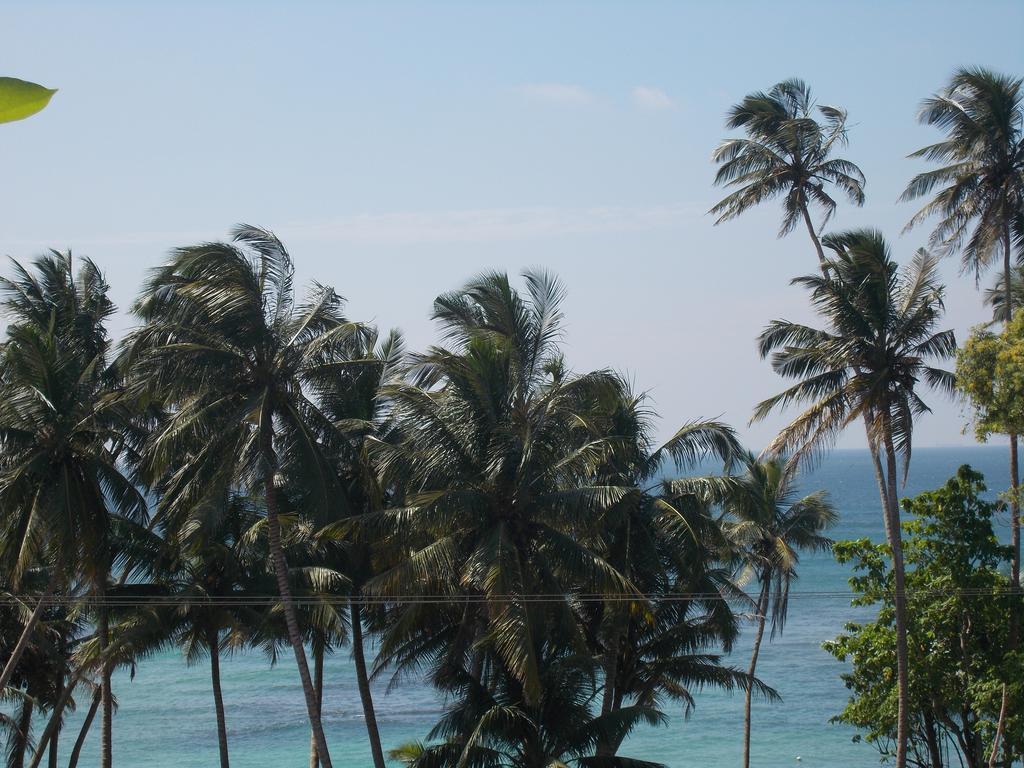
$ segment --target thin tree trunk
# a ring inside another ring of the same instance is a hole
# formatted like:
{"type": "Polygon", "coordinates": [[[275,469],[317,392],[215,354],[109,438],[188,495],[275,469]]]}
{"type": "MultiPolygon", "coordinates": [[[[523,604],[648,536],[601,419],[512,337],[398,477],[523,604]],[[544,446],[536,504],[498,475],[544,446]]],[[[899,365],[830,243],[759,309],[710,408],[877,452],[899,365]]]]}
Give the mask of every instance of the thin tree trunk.
{"type": "MultiPolygon", "coordinates": [[[[314,657],[314,685],[318,709],[322,714],[323,708],[323,688],[325,644],[320,637],[315,637],[311,645],[311,649],[314,657]]],[[[310,755],[310,768],[319,768],[320,764],[315,736],[311,732],[310,755]]]]}
{"type": "Polygon", "coordinates": [[[221,684],[219,648],[219,634],[216,630],[212,630],[208,633],[207,642],[210,652],[212,686],[216,715],[220,762],[221,768],[229,768],[229,756],[226,723],[221,684]]]}
{"type": "Polygon", "coordinates": [[[930,711],[926,709],[923,715],[929,758],[931,764],[928,768],[943,768],[943,761],[934,718],[930,711]]]}
{"type": "Polygon", "coordinates": [[[56,734],[62,725],[63,713],[77,685],[82,679],[83,669],[78,667],[65,684],[52,712],[49,720],[39,740],[29,768],[36,768],[40,765],[45,748],[52,742],[56,744],[56,734]]]}
{"type": "MultiPolygon", "coordinates": [[[[1020,505],[1018,496],[1019,486],[1018,453],[1018,442],[1017,435],[1011,433],[1010,438],[1011,521],[1011,542],[1013,559],[1011,573],[1011,578],[1014,588],[1019,587],[1020,583],[1021,553],[1020,534],[1020,505]]],[[[1009,226],[1005,226],[1003,234],[1004,290],[1004,299],[1006,306],[1006,325],[1009,326],[1013,316],[1011,260],[1012,253],[1009,226]]]]}
{"type": "Polygon", "coordinates": [[[40,597],[36,605],[0,675],[0,695],[8,685],[18,664],[45,609],[49,604],[49,599],[53,594],[57,581],[55,573],[50,578],[44,592],[40,597]]]}
{"type": "Polygon", "coordinates": [[[107,656],[109,645],[109,611],[105,603],[106,592],[105,586],[101,586],[99,592],[100,597],[98,636],[101,659],[101,723],[100,762],[101,768],[112,768],[112,727],[113,703],[111,686],[112,666],[107,656]]]}
{"type": "Polygon", "coordinates": [[[892,554],[895,589],[894,601],[897,642],[898,699],[896,768],[905,768],[909,735],[909,714],[908,649],[905,574],[902,545],[902,536],[899,513],[897,481],[897,462],[888,414],[883,425],[883,436],[886,452],[887,487],[885,494],[888,498],[887,533],[892,554]]]}
{"type": "Polygon", "coordinates": [[[743,768],[749,768],[750,761],[751,715],[753,680],[755,673],[766,622],[770,592],[770,586],[771,582],[762,575],[762,587],[757,604],[758,616],[758,624],[752,651],[748,674],[749,678],[745,686],[743,768]]]}
{"type": "Polygon", "coordinates": [[[270,552],[284,612],[289,639],[295,656],[312,731],[317,744],[319,758],[324,768],[333,768],[322,726],[321,718],[300,632],[293,598],[288,580],[288,569],[282,545],[274,479],[275,463],[270,435],[265,430],[262,438],[264,458],[267,466],[264,484],[270,552]]]}
{"type": "Polygon", "coordinates": [[[805,224],[816,250],[819,261],[819,266],[822,272],[823,276],[828,277],[828,269],[826,265],[826,258],[819,238],[814,227],[807,207],[805,203],[801,203],[801,210],[805,224]]]}
{"type": "Polygon", "coordinates": [[[1003,736],[1008,705],[1008,686],[1004,683],[1002,687],[1002,697],[999,717],[988,764],[990,768],[995,768],[1001,740],[1003,736]]]}
{"type": "MultiPolygon", "coordinates": [[[[620,642],[620,634],[613,629],[614,634],[606,651],[606,657],[604,667],[604,688],[602,695],[601,715],[605,716],[611,713],[614,709],[616,685],[615,685],[618,669],[620,642]]],[[[617,747],[613,741],[603,741],[597,745],[596,757],[609,757],[615,754],[617,747]]],[[[617,627],[617,616],[615,616],[612,623],[617,627]]]]}
{"type": "Polygon", "coordinates": [[[385,768],[385,765],[369,682],[364,654],[361,619],[361,611],[358,603],[354,599],[350,604],[353,653],[356,669],[358,686],[363,708],[366,726],[375,768],[385,768]]]}
{"type": "MultiPolygon", "coordinates": [[[[47,748],[48,760],[48,768],[58,768],[59,730],[50,732],[48,722],[36,747],[37,753],[47,748]],[[49,743],[48,748],[43,739],[45,738],[49,739],[49,743]]],[[[63,699],[64,679],[67,672],[67,664],[64,662],[61,674],[59,688],[60,694],[57,699],[58,703],[63,699]]],[[[58,707],[55,703],[54,711],[58,707]]]]}
{"type": "Polygon", "coordinates": [[[92,697],[90,708],[80,730],[73,749],[68,766],[68,768],[77,768],[78,761],[85,741],[102,699],[102,688],[97,688],[92,697]]]}
{"type": "Polygon", "coordinates": [[[14,742],[9,765],[19,768],[23,767],[28,745],[33,711],[33,699],[26,695],[22,702],[21,711],[18,723],[18,730],[14,737],[14,742]]]}
{"type": "MultiPolygon", "coordinates": [[[[1010,445],[1010,496],[1011,524],[1011,585],[1009,643],[1010,649],[1015,650],[1019,647],[1021,612],[1021,598],[1019,594],[1021,563],[1019,465],[1018,454],[1018,436],[1012,433],[1009,437],[1010,445]]],[[[1007,223],[1003,229],[1004,300],[1006,309],[1006,326],[1008,327],[1013,317],[1013,299],[1011,266],[1012,256],[1010,229],[1007,223]]],[[[1002,697],[999,730],[997,730],[996,745],[1003,734],[1002,729],[1009,709],[1008,686],[1004,683],[1002,690],[1002,697]]],[[[994,765],[995,746],[989,763],[994,765]]]]}

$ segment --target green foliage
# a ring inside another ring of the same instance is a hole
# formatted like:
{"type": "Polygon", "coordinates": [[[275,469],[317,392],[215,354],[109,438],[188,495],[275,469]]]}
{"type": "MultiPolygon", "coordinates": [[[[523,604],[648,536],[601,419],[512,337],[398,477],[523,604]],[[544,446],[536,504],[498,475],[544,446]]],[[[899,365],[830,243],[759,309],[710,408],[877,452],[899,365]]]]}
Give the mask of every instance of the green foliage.
{"type": "Polygon", "coordinates": [[[975,329],[957,355],[956,379],[957,387],[969,400],[973,408],[975,429],[978,439],[984,441],[992,434],[1021,434],[1024,430],[1024,316],[1018,314],[1006,329],[998,334],[983,328],[975,329]]]}
{"type": "MultiPolygon", "coordinates": [[[[1003,573],[1010,551],[996,540],[991,521],[996,506],[985,499],[982,477],[965,465],[941,488],[904,501],[904,510],[913,517],[904,524],[909,632],[910,724],[911,761],[921,766],[940,768],[949,762],[936,762],[936,754],[959,754],[967,766],[986,765],[999,713],[1003,683],[1009,684],[1011,701],[1024,698],[1024,658],[1008,649],[1008,579],[1003,573]]],[[[887,547],[864,539],[837,543],[833,549],[839,562],[852,564],[855,572],[850,581],[856,606],[878,607],[875,620],[848,624],[845,633],[824,645],[838,660],[852,662],[853,670],[843,676],[852,698],[837,720],[855,727],[884,754],[890,754],[895,740],[897,703],[893,585],[887,547]]],[[[1005,738],[1019,753],[1024,735],[1024,720],[1018,712],[1008,719],[1005,738]]]]}
{"type": "Polygon", "coordinates": [[[46,107],[56,90],[46,88],[37,84],[10,77],[0,77],[0,123],[11,122],[27,118],[37,113],[46,107]]]}

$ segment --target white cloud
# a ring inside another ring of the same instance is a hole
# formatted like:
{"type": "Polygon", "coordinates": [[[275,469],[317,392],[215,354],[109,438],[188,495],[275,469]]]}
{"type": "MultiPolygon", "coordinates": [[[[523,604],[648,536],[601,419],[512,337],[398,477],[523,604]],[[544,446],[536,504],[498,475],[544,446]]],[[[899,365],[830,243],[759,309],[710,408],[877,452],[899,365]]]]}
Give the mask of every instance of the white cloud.
{"type": "Polygon", "coordinates": [[[665,92],[658,88],[647,86],[635,86],[632,90],[632,98],[635,105],[643,109],[654,111],[666,110],[674,107],[675,103],[665,92]]]}
{"type": "Polygon", "coordinates": [[[570,84],[550,83],[522,84],[515,89],[529,100],[555,104],[572,105],[584,105],[592,103],[594,99],[592,94],[581,86],[570,84]]]}
{"type": "Polygon", "coordinates": [[[666,205],[647,207],[615,207],[561,208],[539,207],[475,209],[428,212],[409,212],[353,215],[319,222],[296,222],[286,227],[288,239],[328,242],[387,243],[485,242],[522,240],[563,235],[658,231],[685,226],[687,217],[695,214],[691,206],[666,205]]]}

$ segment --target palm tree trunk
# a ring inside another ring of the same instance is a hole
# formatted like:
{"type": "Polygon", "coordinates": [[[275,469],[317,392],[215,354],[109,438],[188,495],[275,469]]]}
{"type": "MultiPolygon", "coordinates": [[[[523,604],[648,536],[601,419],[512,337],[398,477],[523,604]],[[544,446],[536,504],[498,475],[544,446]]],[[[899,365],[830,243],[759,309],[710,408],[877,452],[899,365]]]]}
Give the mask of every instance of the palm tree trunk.
{"type": "Polygon", "coordinates": [[[369,682],[364,654],[360,606],[356,600],[351,600],[350,604],[353,653],[356,670],[358,687],[363,708],[366,726],[375,768],[385,768],[385,765],[369,682]]]}
{"type": "MultiPolygon", "coordinates": [[[[1009,632],[1009,647],[1014,650],[1018,648],[1020,636],[1020,599],[1019,595],[1021,562],[1019,467],[1018,452],[1018,436],[1010,433],[1010,499],[1011,521],[1011,608],[1009,632]]],[[[1006,326],[1009,326],[1013,317],[1013,299],[1011,266],[1012,252],[1009,226],[1005,223],[1002,234],[1004,277],[1004,298],[1006,310],[1006,326]]],[[[1008,687],[1004,682],[1002,690],[1002,698],[1000,720],[1000,729],[1009,708],[1008,687]]],[[[1001,730],[997,732],[996,743],[1002,734],[1001,730]]],[[[992,752],[994,761],[995,747],[992,752]]]]}
{"type": "Polygon", "coordinates": [[[270,551],[278,588],[284,611],[289,640],[295,656],[312,731],[317,744],[319,758],[324,768],[332,768],[326,740],[322,727],[320,712],[316,697],[300,632],[293,598],[288,580],[288,569],[283,550],[273,475],[276,464],[268,435],[263,436],[263,452],[268,467],[264,485],[270,551]]]}
{"type": "Polygon", "coordinates": [[[0,695],[8,685],[19,662],[30,641],[32,635],[55,589],[57,581],[56,574],[50,576],[45,592],[40,596],[36,605],[0,675],[0,695]]]}
{"type": "MultiPolygon", "coordinates": [[[[48,723],[36,747],[37,753],[47,748],[48,760],[48,768],[58,768],[59,730],[50,732],[48,723]],[[43,739],[45,738],[49,740],[48,748],[43,739]]],[[[61,673],[58,702],[63,698],[64,680],[67,670],[66,662],[61,673]]]]}
{"type": "MultiPolygon", "coordinates": [[[[1020,506],[1019,497],[1018,442],[1017,435],[1011,433],[1010,438],[1011,521],[1011,542],[1013,559],[1011,574],[1012,585],[1015,589],[1020,586],[1021,549],[1020,536],[1020,506]]],[[[1003,231],[1004,298],[1006,309],[1006,324],[1008,327],[1013,317],[1011,261],[1012,253],[1009,225],[1005,225],[1003,231]]]]}
{"type": "Polygon", "coordinates": [[[801,202],[801,210],[806,227],[816,250],[819,261],[819,265],[822,272],[823,276],[828,277],[828,269],[826,265],[826,258],[819,238],[815,230],[806,204],[801,202]]]}
{"type": "MultiPolygon", "coordinates": [[[[318,708],[322,714],[323,708],[323,687],[325,644],[320,636],[316,636],[313,641],[311,648],[314,659],[314,685],[318,708]]],[[[315,736],[311,733],[310,756],[310,768],[319,768],[320,764],[315,736]]]]}
{"type": "Polygon", "coordinates": [[[68,768],[77,768],[77,766],[83,746],[97,711],[101,702],[102,695],[102,691],[98,688],[93,695],[90,708],[83,723],[77,738],[69,761],[68,768]]]}
{"type": "Polygon", "coordinates": [[[896,478],[897,464],[888,413],[883,418],[882,430],[886,456],[886,466],[884,472],[877,443],[872,438],[870,425],[866,423],[870,448],[883,505],[886,533],[891,552],[895,585],[894,608],[897,641],[896,645],[898,696],[896,768],[905,768],[909,735],[909,713],[907,616],[906,605],[905,578],[896,478]]]}
{"type": "Polygon", "coordinates": [[[21,713],[18,722],[18,729],[13,738],[8,765],[18,768],[22,768],[29,740],[29,734],[33,711],[33,699],[26,695],[22,702],[21,713]]]}
{"type": "Polygon", "coordinates": [[[51,714],[48,722],[39,740],[29,768],[37,768],[41,763],[45,748],[51,741],[56,744],[56,735],[62,725],[63,713],[77,685],[81,681],[84,670],[79,666],[65,684],[51,714]]]}
{"type": "Polygon", "coordinates": [[[113,705],[111,685],[111,664],[107,656],[109,644],[109,613],[108,608],[105,604],[105,588],[101,586],[99,592],[100,597],[98,636],[102,667],[101,678],[101,723],[100,764],[101,768],[112,768],[112,725],[113,705]]]}
{"type": "MultiPolygon", "coordinates": [[[[613,618],[613,634],[606,652],[604,667],[604,688],[602,695],[601,715],[606,716],[614,710],[616,685],[616,679],[618,671],[620,640],[620,635],[617,630],[617,623],[613,618]]],[[[614,755],[618,747],[611,741],[605,740],[598,744],[596,752],[596,757],[610,757],[614,755]]]]}
{"type": "Polygon", "coordinates": [[[753,682],[766,622],[770,592],[771,581],[762,574],[762,587],[757,604],[758,616],[758,625],[752,650],[751,659],[748,671],[748,680],[745,687],[744,726],[743,768],[749,768],[750,759],[751,711],[753,682]]]}
{"type": "Polygon", "coordinates": [[[221,684],[219,649],[219,634],[216,630],[212,630],[208,633],[207,642],[210,652],[212,685],[216,714],[220,762],[221,768],[229,768],[229,758],[226,723],[221,684]]]}

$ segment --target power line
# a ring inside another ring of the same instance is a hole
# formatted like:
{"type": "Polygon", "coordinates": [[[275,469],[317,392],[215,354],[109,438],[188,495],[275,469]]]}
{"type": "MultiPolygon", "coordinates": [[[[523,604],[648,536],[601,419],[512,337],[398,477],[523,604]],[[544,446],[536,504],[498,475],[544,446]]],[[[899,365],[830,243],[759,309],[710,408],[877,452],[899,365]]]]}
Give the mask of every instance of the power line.
{"type": "MultiPolygon", "coordinates": [[[[348,605],[375,606],[402,605],[465,605],[503,603],[626,603],[643,602],[662,603],[685,602],[747,602],[743,596],[723,594],[718,592],[635,593],[619,592],[615,593],[548,593],[484,595],[405,594],[401,595],[304,595],[293,597],[292,602],[298,606],[348,605]]],[[[120,607],[125,608],[206,606],[215,607],[271,607],[281,602],[280,595],[254,594],[206,596],[192,596],[157,594],[106,595],[102,597],[53,595],[45,598],[23,594],[9,594],[0,597],[0,606],[15,606],[27,603],[36,604],[41,600],[47,607],[120,607]]],[[[925,589],[907,589],[904,594],[910,597],[956,597],[967,598],[1024,596],[1024,587],[1008,587],[1001,588],[925,589]]],[[[866,598],[865,593],[846,590],[805,590],[790,593],[789,600],[838,600],[849,601],[866,598]]],[[[895,592],[889,591],[878,596],[891,596],[895,592]]]]}

